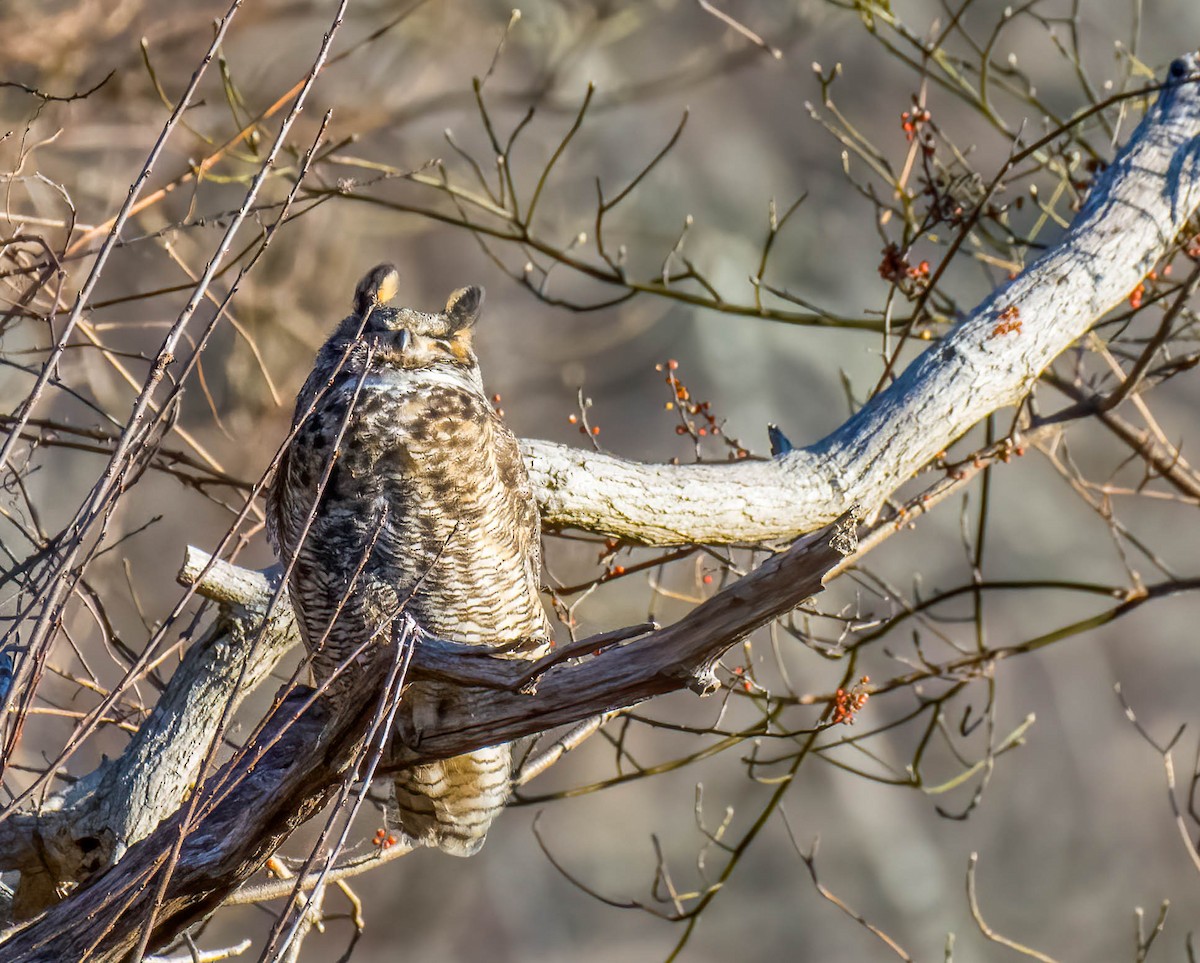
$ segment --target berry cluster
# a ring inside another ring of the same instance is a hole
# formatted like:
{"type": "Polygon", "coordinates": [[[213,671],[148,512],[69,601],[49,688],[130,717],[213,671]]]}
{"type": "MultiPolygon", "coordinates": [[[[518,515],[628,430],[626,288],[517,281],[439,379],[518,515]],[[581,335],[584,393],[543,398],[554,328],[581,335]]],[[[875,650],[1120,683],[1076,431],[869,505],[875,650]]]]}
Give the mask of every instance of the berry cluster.
{"type": "Polygon", "coordinates": [[[711,402],[693,402],[689,390],[676,374],[679,364],[677,360],[672,359],[655,365],[655,371],[666,372],[665,381],[670,386],[674,398],[665,403],[664,407],[666,411],[679,410],[682,423],[676,427],[676,434],[691,434],[696,437],[717,436],[721,434],[721,427],[711,410],[711,402]],[[691,419],[698,417],[703,420],[704,424],[698,424],[691,419]]]}
{"type": "Polygon", "coordinates": [[[1019,308],[1015,305],[1009,305],[999,314],[999,322],[992,331],[990,337],[996,337],[1011,333],[1020,333],[1022,328],[1022,322],[1019,317],[1019,308]]]}
{"type": "Polygon", "coordinates": [[[901,125],[907,141],[911,143],[920,133],[921,127],[930,122],[932,118],[929,110],[914,103],[914,107],[901,113],[901,125]]]}
{"type": "Polygon", "coordinates": [[[915,266],[911,265],[906,256],[901,250],[898,244],[891,242],[882,250],[883,258],[878,269],[880,276],[885,280],[897,285],[907,297],[911,297],[918,293],[927,285],[931,272],[929,260],[922,260],[915,266]]]}
{"type": "Polygon", "coordinates": [[[831,725],[844,724],[850,725],[854,723],[856,714],[864,707],[869,697],[867,687],[870,681],[869,676],[864,675],[857,684],[853,685],[847,690],[839,687],[835,693],[832,705],[831,725]]]}
{"type": "Polygon", "coordinates": [[[616,556],[621,544],[619,539],[610,537],[606,539],[598,554],[598,562],[606,567],[605,573],[601,576],[602,580],[620,577],[626,574],[626,566],[619,564],[614,564],[616,556]]]}
{"type": "MultiPolygon", "coordinates": [[[[1134,288],[1129,297],[1129,302],[1131,309],[1136,311],[1143,306],[1148,284],[1152,284],[1160,278],[1159,270],[1152,269],[1140,283],[1134,288]]],[[[1165,278],[1171,274],[1172,264],[1167,264],[1161,269],[1161,276],[1165,278]]],[[[1189,249],[1189,256],[1192,256],[1189,249]]]]}
{"type": "MultiPolygon", "coordinates": [[[[1130,308],[1135,311],[1144,306],[1147,293],[1152,293],[1157,281],[1167,278],[1171,275],[1173,264],[1169,261],[1160,268],[1153,269],[1137,284],[1128,297],[1130,308]]],[[[1187,241],[1180,250],[1188,258],[1193,261],[1200,261],[1200,233],[1194,233],[1187,241]]]]}
{"type": "Polygon", "coordinates": [[[569,424],[577,427],[580,433],[594,438],[600,434],[600,428],[590,424],[587,413],[592,406],[592,399],[584,397],[581,387],[578,397],[579,414],[570,414],[567,419],[569,424]]]}
{"type": "Polygon", "coordinates": [[[730,459],[743,459],[749,457],[749,451],[736,440],[725,436],[723,430],[723,421],[713,414],[711,402],[695,400],[678,374],[679,362],[673,358],[665,362],[656,364],[655,371],[662,373],[671,393],[671,398],[663,404],[666,411],[678,411],[679,421],[675,428],[676,435],[689,435],[697,445],[703,437],[720,437],[730,449],[730,459]]]}
{"type": "Polygon", "coordinates": [[[397,837],[393,834],[381,828],[376,831],[372,844],[375,846],[385,850],[398,843],[397,837]]]}

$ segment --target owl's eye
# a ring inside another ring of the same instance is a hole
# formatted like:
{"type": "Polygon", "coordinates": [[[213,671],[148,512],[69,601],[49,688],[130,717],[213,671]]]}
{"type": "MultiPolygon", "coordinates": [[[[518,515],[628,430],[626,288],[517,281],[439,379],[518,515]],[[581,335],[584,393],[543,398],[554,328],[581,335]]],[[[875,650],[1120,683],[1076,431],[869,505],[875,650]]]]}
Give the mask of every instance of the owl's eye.
{"type": "Polygon", "coordinates": [[[452,353],[451,344],[448,339],[440,338],[433,338],[432,341],[433,345],[447,353],[452,353]]]}

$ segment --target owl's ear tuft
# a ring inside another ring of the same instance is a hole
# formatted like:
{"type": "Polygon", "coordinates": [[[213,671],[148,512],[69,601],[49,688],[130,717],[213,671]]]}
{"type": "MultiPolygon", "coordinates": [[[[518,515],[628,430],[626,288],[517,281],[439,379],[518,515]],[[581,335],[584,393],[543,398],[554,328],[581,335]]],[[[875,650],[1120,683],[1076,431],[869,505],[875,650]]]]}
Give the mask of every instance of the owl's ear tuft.
{"type": "Polygon", "coordinates": [[[357,315],[364,316],[373,307],[386,304],[394,298],[399,288],[399,273],[393,264],[381,264],[369,271],[359,282],[355,291],[354,310],[357,315]]]}
{"type": "Polygon", "coordinates": [[[484,289],[479,286],[469,286],[457,290],[451,294],[446,304],[445,311],[451,331],[456,331],[471,327],[475,324],[479,317],[484,299],[484,289]]]}

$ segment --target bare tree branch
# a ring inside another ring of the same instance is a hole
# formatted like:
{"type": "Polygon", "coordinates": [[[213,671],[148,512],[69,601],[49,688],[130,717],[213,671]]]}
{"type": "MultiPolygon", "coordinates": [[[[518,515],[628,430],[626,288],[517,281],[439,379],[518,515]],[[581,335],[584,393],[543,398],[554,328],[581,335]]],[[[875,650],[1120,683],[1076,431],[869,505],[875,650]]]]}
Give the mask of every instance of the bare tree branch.
{"type": "Polygon", "coordinates": [[[262,682],[297,639],[290,607],[273,616],[257,647],[249,645],[263,619],[270,588],[265,577],[253,583],[267,593],[254,601],[248,596],[240,609],[241,619],[223,619],[191,647],[150,714],[122,754],[71,785],[36,812],[10,815],[0,823],[0,869],[20,869],[22,874],[13,908],[14,918],[23,918],[57,901],[56,889],[65,881],[79,880],[123,857],[126,850],[177,809],[189,786],[195,781],[207,743],[205,736],[215,729],[228,703],[236,705],[262,682]],[[236,688],[246,659],[244,686],[236,688]]]}
{"type": "MultiPolygon", "coordinates": [[[[379,773],[517,738],[686,687],[705,692],[713,686],[712,665],[722,653],[741,638],[821,591],[823,577],[854,545],[854,518],[799,542],[705,602],[675,624],[582,663],[550,667],[533,694],[481,688],[462,688],[458,703],[444,705],[435,728],[418,729],[401,704],[396,752],[379,773]]],[[[253,874],[293,830],[329,801],[361,748],[365,724],[377,700],[384,673],[366,671],[357,682],[360,690],[331,708],[301,689],[287,698],[256,740],[199,787],[201,822],[185,837],[161,905],[154,914],[156,928],[148,945],[160,945],[204,917],[253,874]]],[[[1,945],[5,958],[17,961],[120,960],[134,947],[153,904],[154,880],[181,834],[179,811],[126,854],[124,859],[33,921],[10,932],[1,945]]],[[[207,589],[203,580],[198,590],[230,593],[228,585],[207,589]]],[[[253,615],[241,631],[254,631],[253,615]]],[[[514,675],[524,674],[525,666],[513,666],[514,675]]]]}
{"type": "Polygon", "coordinates": [[[650,544],[670,545],[696,542],[740,544],[792,537],[826,523],[857,503],[870,512],[933,457],[987,415],[1024,397],[1045,367],[1133,289],[1165,253],[1200,205],[1200,57],[1190,53],[1171,64],[1169,83],[1111,166],[1097,179],[1082,210],[1063,239],[1017,277],[996,290],[940,342],[915,360],[901,376],[825,439],[764,462],[652,466],[543,441],[525,442],[525,448],[545,524],[555,527],[576,526],[650,544]]]}

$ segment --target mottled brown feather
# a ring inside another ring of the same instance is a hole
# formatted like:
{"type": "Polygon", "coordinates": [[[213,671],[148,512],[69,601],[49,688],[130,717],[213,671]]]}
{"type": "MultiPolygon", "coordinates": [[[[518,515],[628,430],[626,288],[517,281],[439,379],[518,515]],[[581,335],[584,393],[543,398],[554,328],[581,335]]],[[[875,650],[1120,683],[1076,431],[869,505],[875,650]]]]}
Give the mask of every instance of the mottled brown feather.
{"type": "MultiPolygon", "coordinates": [[[[268,530],[284,562],[292,564],[289,589],[318,685],[367,637],[385,637],[401,606],[431,635],[469,644],[521,643],[513,657],[536,658],[545,653],[552,634],[540,601],[539,517],[517,441],[487,400],[469,337],[484,297],[480,288],[455,291],[441,315],[385,305],[397,275],[383,264],[358,283],[354,313],[343,321],[322,349],[297,401],[294,439],[284,454],[268,499],[268,530]]],[[[410,839],[463,856],[476,852],[510,792],[511,751],[503,745],[403,772],[396,779],[393,818],[410,839]]],[[[404,690],[416,729],[426,725],[458,694],[455,688],[422,681],[404,690]]],[[[333,684],[329,696],[336,699],[343,687],[333,684]]]]}

